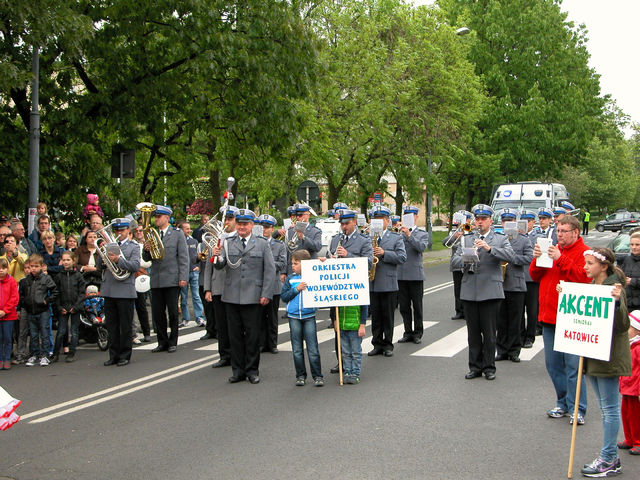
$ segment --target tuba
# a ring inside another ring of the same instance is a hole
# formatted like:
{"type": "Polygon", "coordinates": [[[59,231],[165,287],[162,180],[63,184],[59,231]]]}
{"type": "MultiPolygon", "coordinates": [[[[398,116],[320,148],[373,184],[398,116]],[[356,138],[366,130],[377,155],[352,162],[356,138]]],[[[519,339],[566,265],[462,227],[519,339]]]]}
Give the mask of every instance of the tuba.
{"type": "Polygon", "coordinates": [[[291,224],[293,228],[293,235],[291,239],[287,240],[287,247],[288,249],[291,253],[298,249],[299,240],[295,228],[295,224],[297,223],[297,219],[293,219],[291,224]]]}
{"type": "Polygon", "coordinates": [[[150,226],[151,216],[156,209],[155,205],[149,202],[143,202],[136,205],[136,209],[141,212],[141,222],[143,229],[145,243],[149,250],[152,259],[157,260],[163,259],[165,251],[163,243],[157,230],[150,226]]]}
{"type": "MultiPolygon", "coordinates": [[[[97,250],[105,266],[109,269],[116,280],[120,281],[124,281],[130,276],[130,272],[119,267],[117,263],[112,262],[109,258],[106,246],[107,244],[118,245],[118,242],[116,238],[113,234],[112,228],[114,221],[112,221],[104,227],[96,232],[99,238],[101,237],[102,241],[97,246],[97,250]]],[[[120,249],[118,247],[120,259],[124,257],[120,249]]]]}
{"type": "MultiPolygon", "coordinates": [[[[369,281],[374,281],[376,273],[377,262],[378,264],[379,260],[379,259],[374,253],[373,257],[372,266],[370,270],[369,271],[369,281]]],[[[378,235],[376,232],[373,236],[372,243],[372,248],[374,249],[378,247],[378,235]]]]}

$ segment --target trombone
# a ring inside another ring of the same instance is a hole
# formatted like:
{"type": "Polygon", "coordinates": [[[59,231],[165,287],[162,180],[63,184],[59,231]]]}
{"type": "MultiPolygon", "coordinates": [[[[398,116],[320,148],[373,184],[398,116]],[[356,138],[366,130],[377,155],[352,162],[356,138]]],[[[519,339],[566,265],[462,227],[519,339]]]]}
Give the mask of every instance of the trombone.
{"type": "Polygon", "coordinates": [[[447,248],[452,248],[456,246],[460,241],[463,235],[469,233],[473,230],[473,226],[469,223],[463,223],[451,234],[447,240],[444,245],[447,248]],[[462,233],[462,235],[456,237],[457,233],[462,233]]]}

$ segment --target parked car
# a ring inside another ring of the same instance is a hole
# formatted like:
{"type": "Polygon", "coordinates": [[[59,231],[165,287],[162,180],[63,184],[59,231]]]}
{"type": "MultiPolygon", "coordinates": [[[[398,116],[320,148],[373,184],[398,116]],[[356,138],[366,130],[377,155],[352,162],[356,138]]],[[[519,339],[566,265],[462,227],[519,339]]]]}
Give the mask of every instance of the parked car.
{"type": "Polygon", "coordinates": [[[602,232],[606,230],[617,231],[621,229],[623,225],[630,224],[636,224],[640,225],[640,213],[624,211],[622,212],[618,212],[608,215],[605,219],[598,222],[595,227],[598,232],[602,232]]]}
{"type": "Polygon", "coordinates": [[[620,265],[630,253],[630,235],[635,232],[640,230],[640,225],[637,223],[630,223],[622,226],[617,236],[610,242],[608,246],[614,253],[616,258],[616,262],[620,265]]]}

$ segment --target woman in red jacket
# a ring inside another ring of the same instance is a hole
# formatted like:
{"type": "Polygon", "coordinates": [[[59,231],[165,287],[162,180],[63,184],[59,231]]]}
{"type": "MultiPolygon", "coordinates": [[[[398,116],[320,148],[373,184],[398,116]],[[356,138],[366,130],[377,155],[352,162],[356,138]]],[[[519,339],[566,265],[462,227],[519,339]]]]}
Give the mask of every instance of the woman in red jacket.
{"type": "Polygon", "coordinates": [[[19,298],[17,284],[14,278],[8,274],[8,263],[6,259],[0,257],[0,369],[7,370],[11,368],[10,359],[12,347],[12,332],[14,322],[17,318],[16,308],[19,298]]]}

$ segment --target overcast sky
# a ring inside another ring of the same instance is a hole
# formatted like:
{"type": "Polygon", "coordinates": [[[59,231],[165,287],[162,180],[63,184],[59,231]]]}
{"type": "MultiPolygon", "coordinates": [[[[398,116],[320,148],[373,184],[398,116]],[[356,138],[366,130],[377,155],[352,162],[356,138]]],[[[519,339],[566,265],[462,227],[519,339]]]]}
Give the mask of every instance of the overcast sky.
{"type": "MultiPolygon", "coordinates": [[[[563,0],[561,8],[568,13],[568,19],[578,24],[585,24],[588,31],[587,35],[588,39],[587,47],[591,55],[590,65],[599,74],[602,94],[610,94],[616,101],[618,106],[630,117],[632,122],[640,123],[640,89],[638,83],[640,76],[640,63],[638,59],[637,46],[640,42],[636,33],[640,19],[640,0],[563,0]]],[[[435,0],[414,0],[414,4],[432,4],[435,0]]],[[[627,136],[631,133],[630,129],[626,129],[627,136]]]]}

